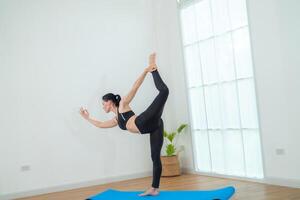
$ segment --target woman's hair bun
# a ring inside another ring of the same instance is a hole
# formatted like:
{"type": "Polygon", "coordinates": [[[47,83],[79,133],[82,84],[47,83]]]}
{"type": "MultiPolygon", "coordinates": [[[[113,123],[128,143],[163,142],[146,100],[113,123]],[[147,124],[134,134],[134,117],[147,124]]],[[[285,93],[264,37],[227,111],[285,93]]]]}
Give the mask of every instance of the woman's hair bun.
{"type": "Polygon", "coordinates": [[[119,103],[121,99],[121,96],[117,94],[116,96],[115,94],[116,103],[115,101],[117,107],[118,105],[119,107],[119,103]]]}

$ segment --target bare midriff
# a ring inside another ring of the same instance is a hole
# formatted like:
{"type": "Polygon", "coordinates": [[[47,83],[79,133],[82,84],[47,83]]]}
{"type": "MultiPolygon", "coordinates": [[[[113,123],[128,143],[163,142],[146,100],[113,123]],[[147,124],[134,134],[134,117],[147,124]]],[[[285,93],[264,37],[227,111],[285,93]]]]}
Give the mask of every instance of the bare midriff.
{"type": "Polygon", "coordinates": [[[138,115],[134,115],[130,117],[127,122],[126,125],[127,130],[133,133],[140,133],[140,132],[138,128],[135,123],[135,119],[137,116],[138,115]]]}

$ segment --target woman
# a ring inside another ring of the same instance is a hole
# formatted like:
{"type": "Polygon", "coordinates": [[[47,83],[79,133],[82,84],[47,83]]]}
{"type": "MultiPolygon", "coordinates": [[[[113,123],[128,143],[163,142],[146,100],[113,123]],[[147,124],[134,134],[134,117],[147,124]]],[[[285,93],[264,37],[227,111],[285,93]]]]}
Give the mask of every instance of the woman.
{"type": "Polygon", "coordinates": [[[142,134],[150,133],[151,158],[153,162],[153,172],[152,187],[147,190],[138,196],[153,195],[159,195],[159,186],[162,169],[160,155],[163,142],[163,136],[164,124],[161,118],[166,100],[167,100],[169,92],[168,88],[161,78],[158,72],[155,60],[156,55],[154,53],[149,56],[149,65],[143,72],[141,76],[137,79],[129,93],[121,98],[120,95],[116,95],[109,93],[103,96],[102,99],[103,108],[106,113],[113,112],[117,115],[113,119],[106,121],[98,121],[90,118],[87,110],[81,107],[80,114],[91,123],[96,126],[102,128],[110,128],[118,125],[121,129],[129,131],[133,133],[142,134]],[[148,72],[152,73],[155,85],[159,92],[152,103],[145,111],[138,115],[133,112],[129,105],[143,81],[148,72]]]}

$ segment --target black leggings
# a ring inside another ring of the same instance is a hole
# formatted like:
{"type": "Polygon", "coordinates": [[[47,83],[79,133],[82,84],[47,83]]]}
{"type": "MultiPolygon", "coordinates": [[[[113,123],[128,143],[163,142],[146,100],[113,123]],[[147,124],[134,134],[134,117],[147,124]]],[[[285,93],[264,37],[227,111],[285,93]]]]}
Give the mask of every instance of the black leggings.
{"type": "Polygon", "coordinates": [[[168,88],[161,78],[157,70],[151,72],[153,77],[156,88],[159,90],[159,94],[155,98],[154,100],[146,110],[136,117],[135,121],[136,125],[142,134],[150,133],[151,158],[153,162],[153,174],[152,187],[159,188],[160,179],[162,170],[162,166],[160,156],[161,150],[163,143],[163,136],[164,124],[161,116],[163,112],[164,106],[169,94],[169,90],[168,88]]]}

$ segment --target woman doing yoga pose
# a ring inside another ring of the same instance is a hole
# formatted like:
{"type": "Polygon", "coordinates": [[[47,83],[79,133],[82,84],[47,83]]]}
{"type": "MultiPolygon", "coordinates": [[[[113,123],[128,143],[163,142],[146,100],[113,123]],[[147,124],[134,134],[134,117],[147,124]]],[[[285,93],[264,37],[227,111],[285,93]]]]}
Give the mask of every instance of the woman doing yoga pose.
{"type": "Polygon", "coordinates": [[[100,121],[90,118],[87,110],[80,107],[80,114],[87,120],[94,125],[100,128],[110,128],[118,125],[122,129],[133,133],[142,134],[150,133],[151,158],[153,163],[153,172],[152,187],[147,190],[138,196],[153,195],[158,195],[160,191],[158,191],[162,169],[160,155],[163,142],[163,136],[164,124],[161,117],[163,112],[164,106],[169,94],[169,90],[167,86],[160,77],[155,60],[156,55],[154,53],[149,56],[149,66],[145,68],[142,74],[136,81],[129,93],[121,98],[120,95],[116,95],[109,93],[103,96],[102,99],[103,108],[106,113],[112,112],[116,114],[116,115],[113,119],[105,121],[100,121]],[[133,112],[129,105],[143,81],[148,72],[152,74],[156,88],[158,89],[159,93],[145,111],[138,115],[133,112]]]}

